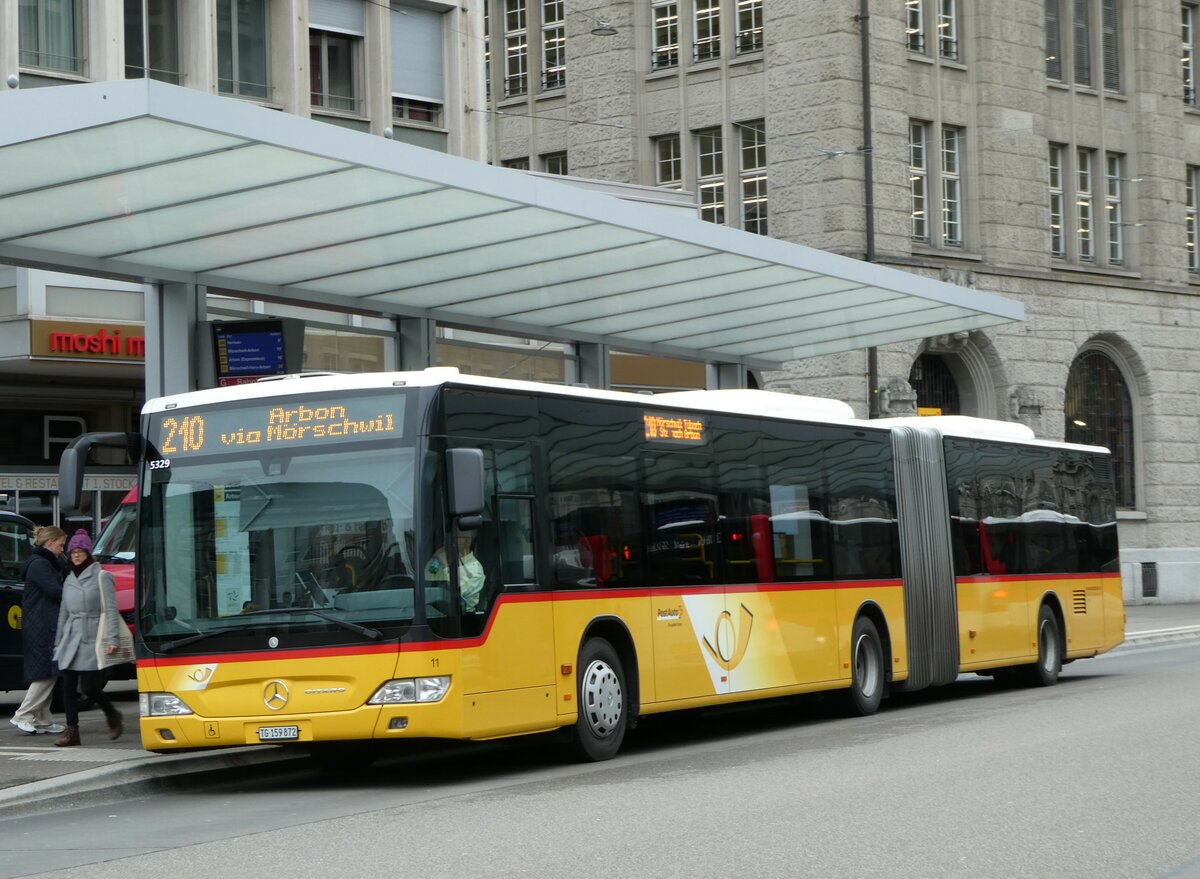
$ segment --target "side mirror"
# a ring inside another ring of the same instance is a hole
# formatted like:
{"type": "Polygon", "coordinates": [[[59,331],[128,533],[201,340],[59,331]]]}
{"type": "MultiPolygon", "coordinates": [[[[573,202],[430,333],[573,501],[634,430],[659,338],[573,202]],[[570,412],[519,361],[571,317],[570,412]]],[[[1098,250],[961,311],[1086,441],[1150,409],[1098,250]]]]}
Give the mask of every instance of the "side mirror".
{"type": "Polygon", "coordinates": [[[59,466],[59,498],[60,508],[68,514],[78,512],[81,505],[83,478],[91,448],[97,445],[114,446],[128,449],[136,460],[142,439],[138,433],[87,433],[75,438],[61,455],[59,466]]]}
{"type": "Polygon", "coordinates": [[[484,477],[484,458],[482,450],[469,448],[454,448],[447,451],[447,467],[449,483],[450,511],[461,530],[475,530],[481,526],[484,507],[485,482],[484,477]]]}

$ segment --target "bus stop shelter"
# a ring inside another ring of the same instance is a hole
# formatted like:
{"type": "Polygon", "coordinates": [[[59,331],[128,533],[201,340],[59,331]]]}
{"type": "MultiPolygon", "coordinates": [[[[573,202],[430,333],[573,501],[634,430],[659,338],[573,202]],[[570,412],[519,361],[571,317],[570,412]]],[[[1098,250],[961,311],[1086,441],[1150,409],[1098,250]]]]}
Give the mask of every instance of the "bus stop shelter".
{"type": "Polygon", "coordinates": [[[146,315],[146,379],[148,396],[192,388],[196,290],[205,288],[263,299],[393,316],[401,323],[401,366],[422,366],[432,322],[755,368],[774,368],[790,360],[984,327],[1023,319],[1023,305],[1012,300],[615,198],[556,181],[426,150],[242,102],[146,79],[24,90],[0,96],[0,262],[154,284],[146,315]]]}

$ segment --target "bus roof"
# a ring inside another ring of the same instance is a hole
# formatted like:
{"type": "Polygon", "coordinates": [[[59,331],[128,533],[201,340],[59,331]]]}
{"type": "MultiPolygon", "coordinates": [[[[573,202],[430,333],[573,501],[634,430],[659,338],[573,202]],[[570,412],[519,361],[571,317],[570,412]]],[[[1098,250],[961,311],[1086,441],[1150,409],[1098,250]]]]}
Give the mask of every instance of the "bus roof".
{"type": "Polygon", "coordinates": [[[337,374],[321,373],[289,375],[233,386],[196,391],[148,400],[142,412],[153,413],[170,409],[314,393],[405,387],[431,387],[449,385],[631,403],[643,406],[662,406],[697,411],[716,412],[808,422],[841,424],[876,430],[912,427],[937,430],[941,435],[1004,442],[1068,448],[1108,453],[1106,449],[1038,439],[1030,428],[1021,423],[962,416],[925,416],[865,420],[856,418],[851,406],[839,400],[752,389],[701,390],[646,394],[464,374],[454,367],[431,367],[420,371],[337,374]]]}

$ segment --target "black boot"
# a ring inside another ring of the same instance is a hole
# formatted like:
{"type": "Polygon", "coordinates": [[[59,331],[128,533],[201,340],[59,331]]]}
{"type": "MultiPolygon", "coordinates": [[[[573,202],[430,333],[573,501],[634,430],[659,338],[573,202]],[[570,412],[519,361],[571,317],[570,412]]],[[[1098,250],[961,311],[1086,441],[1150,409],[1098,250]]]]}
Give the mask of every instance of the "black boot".
{"type": "Polygon", "coordinates": [[[116,740],[123,734],[123,718],[121,714],[114,709],[105,714],[108,727],[110,740],[116,740]]]}

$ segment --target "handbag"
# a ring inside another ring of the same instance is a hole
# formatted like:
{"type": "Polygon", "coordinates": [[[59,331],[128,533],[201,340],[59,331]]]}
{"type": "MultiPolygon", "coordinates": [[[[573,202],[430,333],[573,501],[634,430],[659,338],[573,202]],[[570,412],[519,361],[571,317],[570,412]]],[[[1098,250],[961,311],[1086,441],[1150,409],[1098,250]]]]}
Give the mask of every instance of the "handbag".
{"type": "Polygon", "coordinates": [[[95,645],[96,656],[99,668],[103,669],[134,660],[133,637],[129,628],[118,612],[117,617],[118,624],[117,650],[110,654],[106,651],[109,643],[107,628],[106,588],[103,577],[112,575],[102,571],[100,585],[101,615],[95,645]]]}

